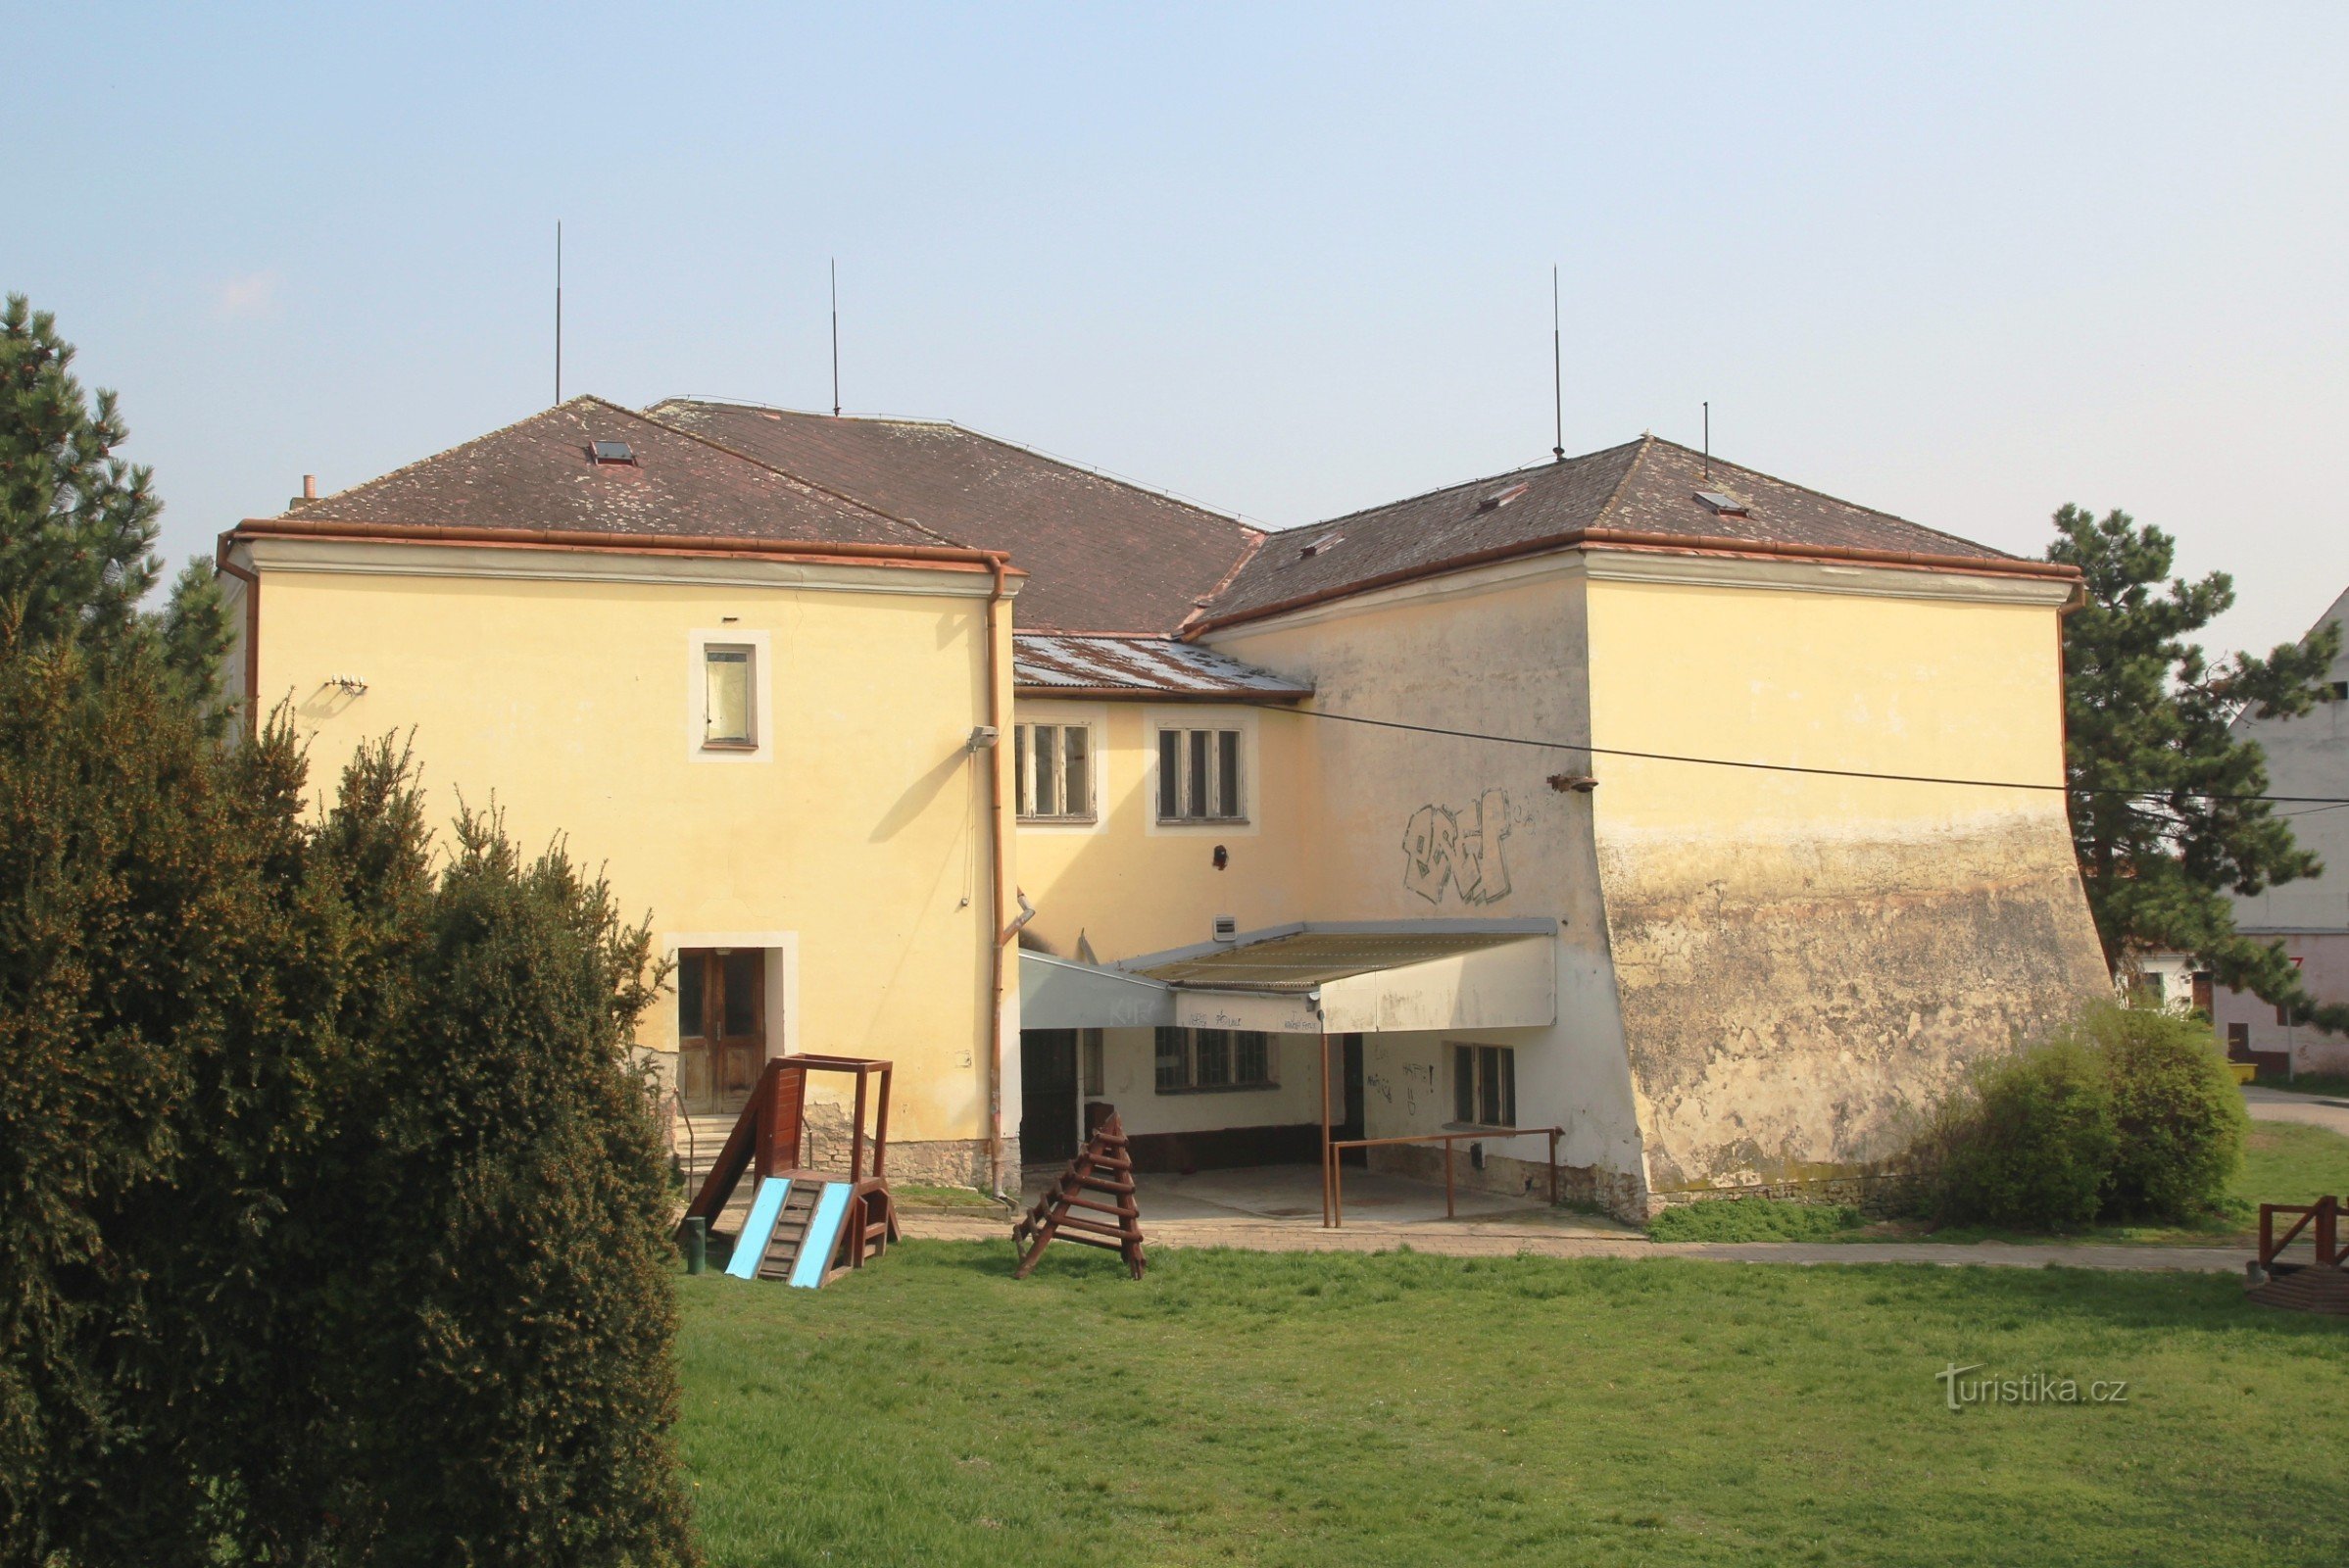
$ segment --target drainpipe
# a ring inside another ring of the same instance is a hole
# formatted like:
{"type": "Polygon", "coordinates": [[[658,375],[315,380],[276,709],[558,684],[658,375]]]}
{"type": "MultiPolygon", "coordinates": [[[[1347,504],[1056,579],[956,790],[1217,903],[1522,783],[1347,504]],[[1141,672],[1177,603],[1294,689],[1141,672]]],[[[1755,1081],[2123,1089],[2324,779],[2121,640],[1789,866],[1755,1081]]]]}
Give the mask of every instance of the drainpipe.
{"type": "Polygon", "coordinates": [[[1000,617],[1004,601],[1008,557],[991,552],[992,584],[986,621],[989,722],[1000,740],[986,760],[990,806],[992,898],[990,927],[993,931],[988,1091],[987,1147],[993,1197],[1003,1199],[1003,1089],[1005,1043],[1003,1021],[1007,997],[1005,948],[1014,940],[1025,918],[1006,921],[1006,872],[1011,847],[1002,777],[1009,748],[1004,742],[1008,716],[1003,710],[1000,617]]]}
{"type": "Polygon", "coordinates": [[[255,571],[232,561],[229,555],[235,539],[233,529],[219,536],[216,556],[216,572],[233,576],[244,584],[244,613],[243,646],[245,725],[249,736],[258,734],[258,710],[259,660],[258,643],[260,579],[255,571]]]}

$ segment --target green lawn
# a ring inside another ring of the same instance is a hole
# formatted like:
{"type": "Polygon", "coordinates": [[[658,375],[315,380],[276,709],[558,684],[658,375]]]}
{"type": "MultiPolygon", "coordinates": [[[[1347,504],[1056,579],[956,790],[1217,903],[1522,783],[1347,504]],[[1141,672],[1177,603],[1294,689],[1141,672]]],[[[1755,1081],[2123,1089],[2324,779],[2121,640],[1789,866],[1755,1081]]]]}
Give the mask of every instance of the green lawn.
{"type": "Polygon", "coordinates": [[[1101,1253],[1055,1248],[1030,1282],[1012,1282],[1009,1244],[912,1243],[821,1294],[710,1276],[681,1280],[686,1446],[705,1544],[713,1564],[1274,1564],[1632,1563],[2338,1563],[2349,1495],[2349,1323],[2248,1305],[2232,1277],[1894,1266],[1802,1268],[1660,1260],[1497,1260],[1160,1250],[1140,1284],[1101,1253]],[[2129,1380],[2127,1403],[1946,1409],[1935,1374],[1954,1361],[2001,1374],[2129,1380]]]}

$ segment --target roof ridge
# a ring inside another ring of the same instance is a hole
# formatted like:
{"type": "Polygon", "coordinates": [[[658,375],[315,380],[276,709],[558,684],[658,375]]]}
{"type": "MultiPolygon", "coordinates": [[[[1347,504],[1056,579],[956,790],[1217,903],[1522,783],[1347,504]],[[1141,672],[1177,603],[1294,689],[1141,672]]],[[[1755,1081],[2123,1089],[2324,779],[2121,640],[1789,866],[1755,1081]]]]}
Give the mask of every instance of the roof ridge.
{"type": "Polygon", "coordinates": [[[1106,482],[1157,501],[1171,503],[1214,519],[1233,523],[1254,534],[1276,531],[1248,521],[1237,512],[1224,511],[1182,493],[1159,487],[953,420],[883,415],[836,415],[741,400],[706,399],[671,397],[653,405],[657,409],[675,402],[792,415],[797,417],[898,424],[955,431],[1106,482]]]}
{"type": "MultiPolygon", "coordinates": [[[[388,481],[408,472],[505,435],[532,421],[563,411],[579,402],[604,402],[593,395],[583,393],[507,423],[490,431],[401,465],[389,470],[323,496],[303,499],[296,505],[305,507],[319,505],[388,481]]],[[[294,515],[297,507],[288,505],[278,515],[294,515]]]]}
{"type": "Polygon", "coordinates": [[[1581,454],[1563,461],[1537,462],[1492,474],[1434,487],[1387,502],[1357,509],[1351,512],[1272,531],[1273,537],[1338,525],[1456,491],[1470,489],[1524,474],[1551,471],[1559,467],[1580,465],[1639,445],[1648,437],[1644,437],[1581,454]]]}
{"type": "Polygon", "coordinates": [[[1235,524],[1252,534],[1261,536],[1273,530],[1250,523],[1237,513],[1223,511],[1182,494],[1160,488],[975,428],[954,420],[945,420],[942,424],[962,433],[1091,476],[1158,501],[1171,502],[1206,516],[1235,524]]]}
{"type": "Polygon", "coordinates": [[[1879,508],[1870,507],[1813,487],[1772,475],[1727,459],[1712,460],[1709,455],[1669,439],[1650,435],[1647,439],[1709,463],[1873,516],[1898,523],[1976,550],[1988,550],[1995,556],[2007,559],[2029,560],[1982,543],[1879,508]]]}
{"type": "Polygon", "coordinates": [[[1614,511],[1632,475],[1637,471],[1651,450],[1656,439],[1651,432],[1643,432],[1638,443],[1638,449],[1619,474],[1615,484],[1586,529],[1599,527],[1614,511]]]}
{"type": "Polygon", "coordinates": [[[701,433],[655,417],[649,412],[621,409],[623,413],[661,429],[698,442],[766,471],[778,474],[813,492],[842,502],[856,509],[924,534],[955,548],[974,548],[916,519],[898,516],[870,503],[825,486],[768,461],[741,451],[701,433]]]}

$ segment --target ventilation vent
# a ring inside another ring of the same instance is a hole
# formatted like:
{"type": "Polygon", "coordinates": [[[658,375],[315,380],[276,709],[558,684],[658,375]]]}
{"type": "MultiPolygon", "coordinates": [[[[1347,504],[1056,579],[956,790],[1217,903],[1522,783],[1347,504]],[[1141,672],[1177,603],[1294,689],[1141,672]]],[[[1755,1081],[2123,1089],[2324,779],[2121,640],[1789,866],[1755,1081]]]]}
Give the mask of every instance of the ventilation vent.
{"type": "Polygon", "coordinates": [[[1743,517],[1748,515],[1746,503],[1726,493],[1711,491],[1694,492],[1694,498],[1717,515],[1743,517]]]}
{"type": "Polygon", "coordinates": [[[1478,512],[1489,512],[1497,510],[1510,504],[1522,496],[1530,488],[1527,483],[1522,482],[1484,498],[1478,504],[1478,512]]]}
{"type": "Polygon", "coordinates": [[[1213,940],[1217,942],[1234,942],[1237,937],[1237,917],[1226,915],[1214,916],[1212,924],[1213,940]]]}

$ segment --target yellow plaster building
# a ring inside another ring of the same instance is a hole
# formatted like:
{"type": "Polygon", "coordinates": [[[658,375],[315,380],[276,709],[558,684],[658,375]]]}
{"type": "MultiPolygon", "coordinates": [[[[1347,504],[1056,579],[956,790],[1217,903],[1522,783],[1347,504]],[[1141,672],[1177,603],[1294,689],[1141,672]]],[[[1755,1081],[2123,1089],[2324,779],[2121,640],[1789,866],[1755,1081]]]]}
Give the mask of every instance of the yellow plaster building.
{"type": "MultiPolygon", "coordinates": [[[[230,532],[221,556],[252,612],[238,668],[263,707],[288,702],[322,763],[384,730],[410,731],[437,799],[497,800],[524,838],[566,832],[679,962],[674,1001],[643,1033],[687,1112],[722,1112],[763,1056],[804,1050],[897,1060],[896,1171],[986,1185],[1070,1152],[1086,1125],[1115,1108],[1146,1169],[1319,1159],[1325,1138],[1474,1137],[1478,1184],[1539,1191],[1554,1127],[1564,1194],[1632,1214],[1716,1192],[1854,1192],[1897,1154],[1903,1122],[1977,1057],[2036,1030],[2105,985],[2064,823],[2058,625],[2074,577],[1650,439],[1276,534],[949,425],[671,401],[640,415],[584,398],[438,458],[230,532]]],[[[1372,1151],[1389,1168],[1428,1169],[1426,1144],[1372,1151]]]]}

